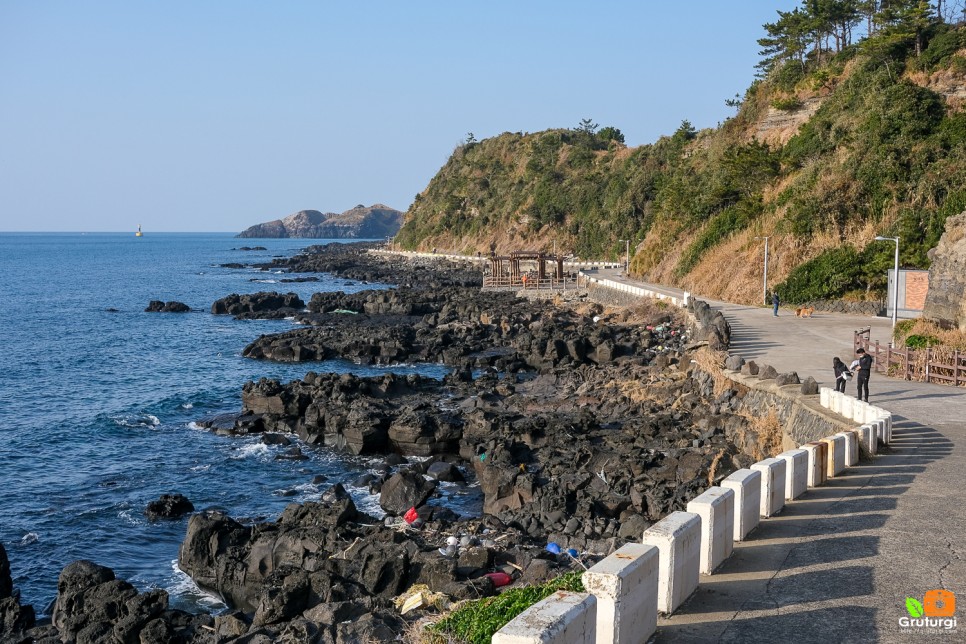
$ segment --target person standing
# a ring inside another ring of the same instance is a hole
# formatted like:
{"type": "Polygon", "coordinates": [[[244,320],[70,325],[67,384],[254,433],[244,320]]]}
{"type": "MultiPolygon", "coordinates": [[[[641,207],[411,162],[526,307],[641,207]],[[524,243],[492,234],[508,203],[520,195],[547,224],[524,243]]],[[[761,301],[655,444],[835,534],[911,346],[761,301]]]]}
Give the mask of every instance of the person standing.
{"type": "Polygon", "coordinates": [[[778,311],[780,303],[780,299],[777,292],[773,292],[772,302],[773,304],[773,315],[777,317],[778,315],[778,311]]]}
{"type": "Polygon", "coordinates": [[[874,359],[862,348],[860,348],[855,352],[858,357],[857,386],[857,399],[868,402],[869,392],[868,384],[874,359]]]}
{"type": "Polygon", "coordinates": [[[847,383],[852,374],[848,367],[837,356],[833,358],[833,369],[835,376],[835,390],[840,392],[845,393],[847,383]]]}

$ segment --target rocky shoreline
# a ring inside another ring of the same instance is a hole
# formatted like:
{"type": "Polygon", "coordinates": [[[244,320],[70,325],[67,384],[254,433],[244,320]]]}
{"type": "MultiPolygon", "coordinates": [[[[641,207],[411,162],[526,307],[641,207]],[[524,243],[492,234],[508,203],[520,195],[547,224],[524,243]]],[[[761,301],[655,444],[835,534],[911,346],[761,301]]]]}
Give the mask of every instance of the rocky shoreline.
{"type": "Polygon", "coordinates": [[[380,492],[384,521],[360,512],[340,484],[332,487],[316,502],[290,505],[276,521],[245,524],[219,512],[201,510],[190,517],[178,564],[202,587],[222,596],[232,609],[215,617],[168,610],[165,591],[139,593],[95,563],[77,562],[63,571],[51,623],[34,626],[31,607],[21,607],[4,579],[6,556],[0,557],[0,641],[356,642],[394,640],[421,611],[402,613],[399,598],[419,587],[448,602],[491,595],[510,577],[514,584],[539,582],[580,564],[546,550],[549,541],[573,550],[586,565],[640,535],[646,527],[753,459],[749,447],[759,443],[757,424],[740,410],[740,393],[716,388],[713,376],[699,368],[704,351],[728,347],[728,325],[699,302],[688,315],[653,302],[631,309],[609,309],[592,302],[532,301],[508,292],[481,292],[478,267],[367,255],[365,245],[332,244],[262,266],[273,271],[333,273],[347,279],[400,285],[390,290],[315,294],[306,306],[284,294],[231,295],[213,304],[212,313],[251,317],[296,317],[302,328],[257,338],[243,352],[249,358],[295,362],[340,358],[368,364],[444,363],[453,371],[441,381],[415,376],[359,377],[312,372],[290,383],[264,379],[243,386],[241,412],[199,420],[199,424],[222,434],[296,434],[305,450],[318,446],[385,459],[365,484],[380,492]],[[484,495],[480,518],[463,518],[439,504],[437,487],[478,483],[484,495]]]}

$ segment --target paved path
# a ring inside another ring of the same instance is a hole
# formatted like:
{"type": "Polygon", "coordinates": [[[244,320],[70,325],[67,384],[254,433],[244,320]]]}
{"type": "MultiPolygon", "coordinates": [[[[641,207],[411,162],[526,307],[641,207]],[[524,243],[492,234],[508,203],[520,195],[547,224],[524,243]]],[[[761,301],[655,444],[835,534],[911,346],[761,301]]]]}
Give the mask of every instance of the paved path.
{"type": "MultiPolygon", "coordinates": [[[[703,576],[697,593],[671,617],[661,620],[654,642],[966,642],[966,505],[962,498],[966,481],[966,390],[903,381],[872,374],[869,401],[892,412],[896,419],[892,444],[883,453],[788,504],[779,516],[764,521],[713,576],[703,576]],[[927,589],[951,589],[958,597],[956,633],[903,633],[898,622],[905,612],[905,597],[922,598],[927,589]]],[[[811,375],[827,386],[832,382],[831,361],[835,354],[850,362],[853,330],[871,325],[873,340],[888,341],[892,325],[888,319],[818,313],[811,319],[801,319],[784,309],[776,319],[770,308],[742,306],[706,300],[725,315],[733,329],[731,352],[775,367],[779,372],[796,371],[803,377],[811,375]]],[[[619,275],[619,271],[599,271],[599,276],[642,285],[619,275]]]]}

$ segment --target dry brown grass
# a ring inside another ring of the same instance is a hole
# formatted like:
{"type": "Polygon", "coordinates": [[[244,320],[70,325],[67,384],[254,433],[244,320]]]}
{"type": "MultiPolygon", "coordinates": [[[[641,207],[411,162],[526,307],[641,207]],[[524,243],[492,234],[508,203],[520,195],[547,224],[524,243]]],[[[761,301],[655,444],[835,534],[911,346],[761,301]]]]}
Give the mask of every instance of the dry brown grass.
{"type": "Polygon", "coordinates": [[[947,349],[951,357],[954,350],[966,351],[966,333],[957,329],[944,329],[932,321],[922,318],[917,318],[905,334],[895,339],[898,347],[905,347],[906,340],[909,336],[916,335],[932,336],[939,341],[939,346],[932,347],[932,352],[935,356],[947,349]]]}
{"type": "Polygon", "coordinates": [[[717,471],[721,460],[722,460],[728,451],[722,448],[715,455],[709,468],[707,480],[708,486],[713,485],[717,476],[717,471]]]}
{"type": "Polygon", "coordinates": [[[693,354],[693,359],[697,364],[700,369],[711,376],[713,383],[713,390],[715,397],[733,387],[732,381],[724,374],[723,368],[724,361],[727,356],[726,352],[713,350],[708,347],[702,347],[693,354]]]}
{"type": "Polygon", "coordinates": [[[749,431],[757,437],[751,445],[751,456],[757,461],[775,456],[782,452],[783,436],[783,428],[776,411],[772,407],[766,415],[755,414],[746,410],[738,413],[748,421],[745,427],[738,431],[741,447],[747,446],[749,442],[747,439],[749,431]]]}

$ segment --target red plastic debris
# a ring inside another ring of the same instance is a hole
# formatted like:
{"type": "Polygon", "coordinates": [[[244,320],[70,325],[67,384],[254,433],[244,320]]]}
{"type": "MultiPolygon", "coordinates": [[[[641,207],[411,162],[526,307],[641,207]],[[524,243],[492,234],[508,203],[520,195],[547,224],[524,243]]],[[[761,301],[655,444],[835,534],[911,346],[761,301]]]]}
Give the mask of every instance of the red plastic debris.
{"type": "Polygon", "coordinates": [[[407,524],[412,524],[419,518],[415,507],[411,507],[405,514],[403,517],[407,524]]]}
{"type": "Polygon", "coordinates": [[[512,579],[508,574],[501,572],[497,572],[493,573],[487,573],[485,576],[491,579],[495,588],[505,586],[511,583],[512,579]]]}

